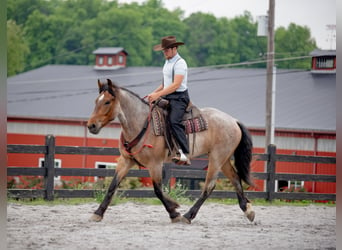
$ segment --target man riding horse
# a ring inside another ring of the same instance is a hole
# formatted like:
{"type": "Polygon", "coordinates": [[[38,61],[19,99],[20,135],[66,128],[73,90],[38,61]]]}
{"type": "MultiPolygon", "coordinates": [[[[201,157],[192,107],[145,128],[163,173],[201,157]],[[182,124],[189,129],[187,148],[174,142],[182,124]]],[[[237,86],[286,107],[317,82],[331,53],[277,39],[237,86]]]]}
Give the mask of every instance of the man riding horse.
{"type": "Polygon", "coordinates": [[[169,101],[169,120],[171,127],[172,133],[177,141],[180,148],[178,153],[171,159],[178,164],[190,165],[190,161],[187,155],[189,154],[189,148],[186,136],[184,123],[182,123],[183,117],[190,100],[188,92],[187,79],[187,62],[178,54],[178,46],[185,44],[182,42],[177,42],[175,36],[166,36],[161,39],[161,44],[156,45],[153,47],[154,51],[162,51],[166,60],[163,69],[163,81],[160,86],[147,96],[150,103],[154,102],[161,97],[169,101]]]}

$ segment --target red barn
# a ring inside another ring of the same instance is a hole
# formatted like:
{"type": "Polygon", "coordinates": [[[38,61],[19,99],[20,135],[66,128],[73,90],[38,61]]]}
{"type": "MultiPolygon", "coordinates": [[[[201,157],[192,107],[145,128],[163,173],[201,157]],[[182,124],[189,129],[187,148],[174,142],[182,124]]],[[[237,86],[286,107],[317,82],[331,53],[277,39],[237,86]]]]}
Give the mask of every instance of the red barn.
{"type": "Polygon", "coordinates": [[[312,56],[311,68],[311,72],[315,74],[336,74],[336,50],[318,50],[318,49],[310,53],[311,57],[312,56]]]}
{"type": "Polygon", "coordinates": [[[126,63],[128,54],[123,48],[119,47],[103,47],[98,49],[93,52],[96,56],[94,69],[99,70],[114,70],[122,67],[126,67],[126,63]]]}

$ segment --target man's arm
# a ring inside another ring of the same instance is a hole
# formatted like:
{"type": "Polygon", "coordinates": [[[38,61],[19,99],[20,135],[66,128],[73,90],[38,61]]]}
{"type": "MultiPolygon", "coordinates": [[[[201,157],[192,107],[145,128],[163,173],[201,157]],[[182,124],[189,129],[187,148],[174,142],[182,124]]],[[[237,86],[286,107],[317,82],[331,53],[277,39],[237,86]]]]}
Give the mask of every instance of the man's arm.
{"type": "Polygon", "coordinates": [[[159,87],[155,89],[152,93],[158,92],[162,90],[163,88],[163,84],[161,84],[158,86],[159,87]]]}
{"type": "Polygon", "coordinates": [[[161,85],[152,93],[148,95],[148,98],[149,102],[152,102],[158,99],[159,97],[170,94],[176,91],[180,86],[184,78],[184,75],[176,75],[175,74],[173,83],[166,88],[164,90],[163,85],[161,85]]]}

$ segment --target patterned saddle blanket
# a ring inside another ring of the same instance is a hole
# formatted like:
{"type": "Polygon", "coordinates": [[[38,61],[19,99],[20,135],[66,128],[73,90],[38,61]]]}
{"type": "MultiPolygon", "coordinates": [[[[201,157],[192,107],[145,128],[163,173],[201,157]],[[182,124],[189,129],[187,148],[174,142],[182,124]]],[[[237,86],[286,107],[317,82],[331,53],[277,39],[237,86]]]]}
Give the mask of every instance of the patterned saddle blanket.
{"type": "MultiPolygon", "coordinates": [[[[186,134],[190,134],[206,130],[208,129],[208,124],[201,114],[199,109],[194,105],[190,103],[183,118],[183,123],[185,127],[185,130],[186,134]]],[[[152,112],[152,122],[154,130],[154,134],[157,136],[164,136],[168,129],[166,124],[166,120],[167,112],[165,109],[158,107],[159,108],[154,108],[152,112]]]]}

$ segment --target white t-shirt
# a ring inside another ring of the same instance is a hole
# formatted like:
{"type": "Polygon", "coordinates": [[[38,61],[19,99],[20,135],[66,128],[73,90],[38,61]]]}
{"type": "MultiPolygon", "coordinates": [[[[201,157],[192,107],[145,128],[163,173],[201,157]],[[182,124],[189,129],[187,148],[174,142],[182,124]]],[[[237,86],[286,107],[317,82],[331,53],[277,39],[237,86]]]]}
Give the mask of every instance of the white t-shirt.
{"type": "Polygon", "coordinates": [[[180,86],[176,91],[177,92],[183,92],[188,89],[187,84],[187,65],[185,60],[177,53],[174,57],[169,60],[166,60],[163,68],[163,72],[164,88],[168,87],[172,82],[172,71],[174,72],[173,76],[178,75],[184,75],[183,81],[182,82],[180,86]]]}

